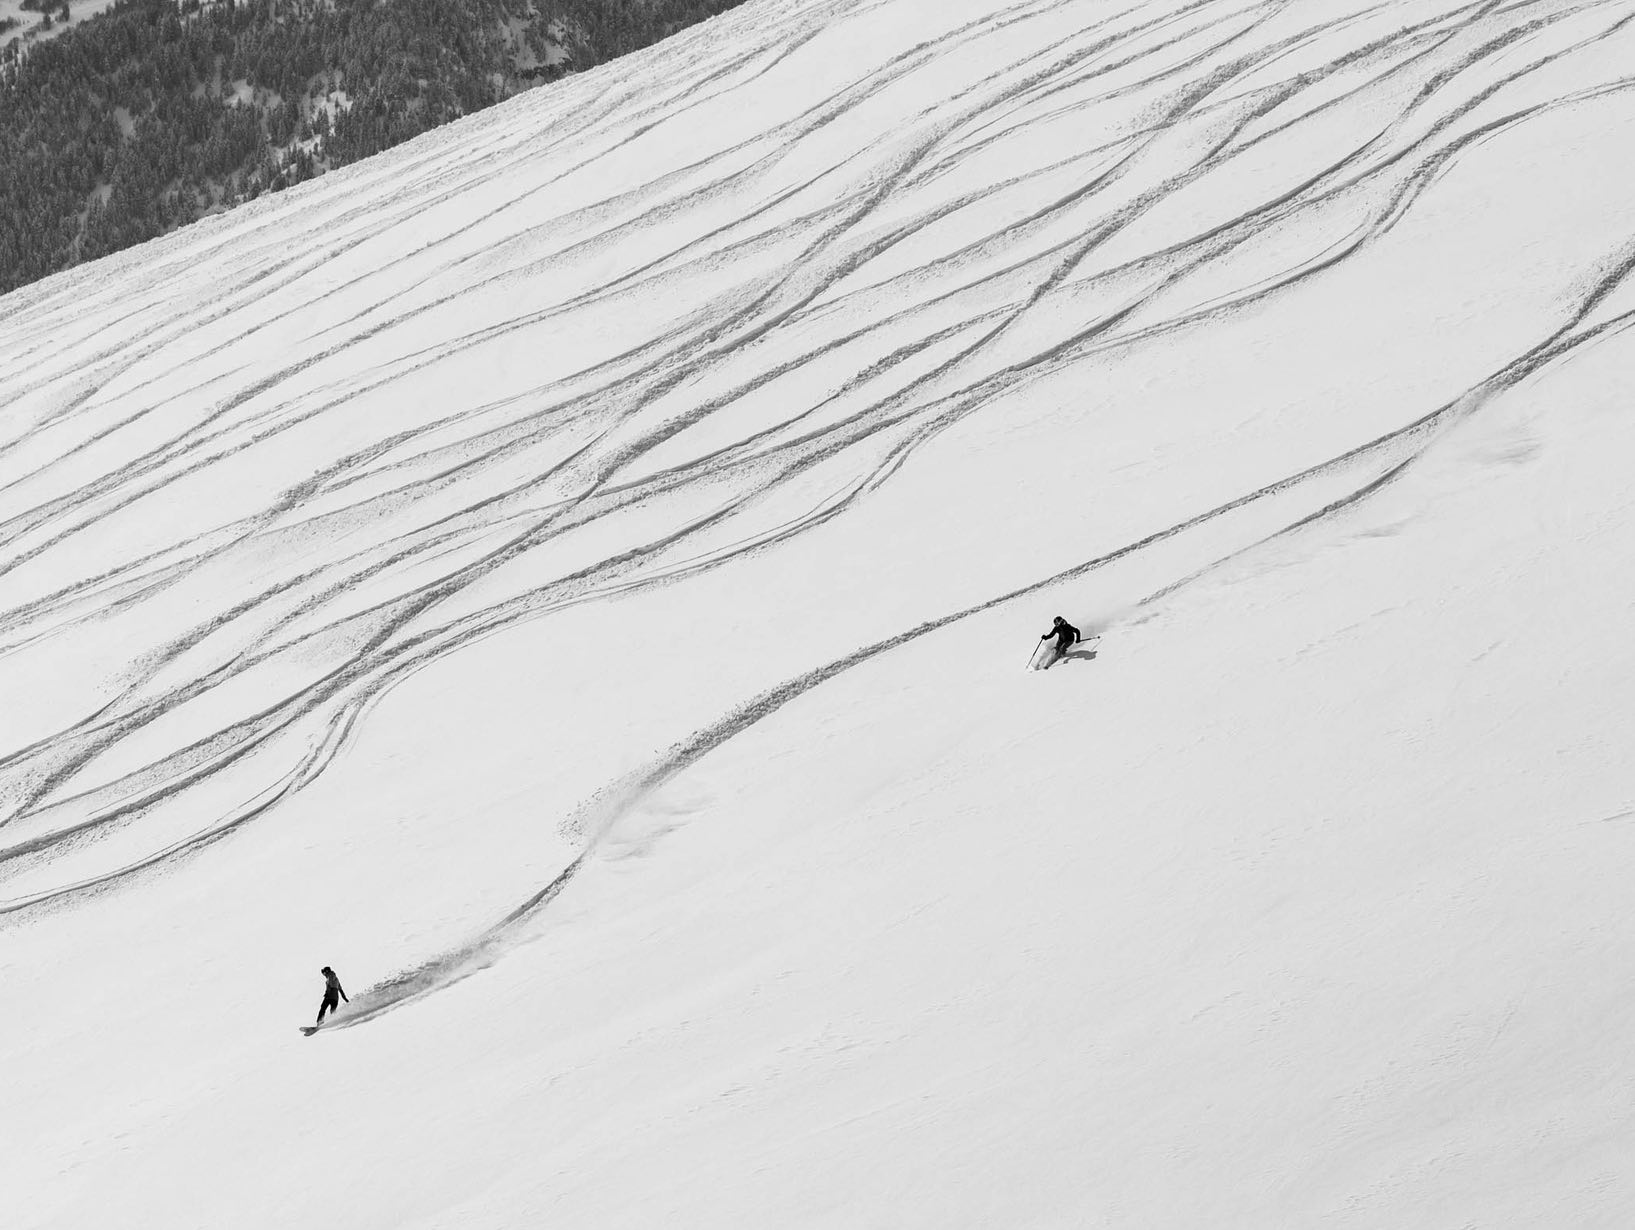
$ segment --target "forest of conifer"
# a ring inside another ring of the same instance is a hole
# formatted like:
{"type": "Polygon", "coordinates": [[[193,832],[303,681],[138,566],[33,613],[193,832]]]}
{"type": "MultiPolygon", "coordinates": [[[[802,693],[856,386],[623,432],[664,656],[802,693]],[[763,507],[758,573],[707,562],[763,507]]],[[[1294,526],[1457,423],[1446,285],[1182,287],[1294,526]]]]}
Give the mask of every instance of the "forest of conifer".
{"type": "Polygon", "coordinates": [[[202,216],[356,161],[526,89],[645,46],[742,0],[212,0],[125,0],[48,38],[40,35],[72,14],[66,0],[22,34],[0,28],[0,294],[75,264],[142,242],[202,216]]]}

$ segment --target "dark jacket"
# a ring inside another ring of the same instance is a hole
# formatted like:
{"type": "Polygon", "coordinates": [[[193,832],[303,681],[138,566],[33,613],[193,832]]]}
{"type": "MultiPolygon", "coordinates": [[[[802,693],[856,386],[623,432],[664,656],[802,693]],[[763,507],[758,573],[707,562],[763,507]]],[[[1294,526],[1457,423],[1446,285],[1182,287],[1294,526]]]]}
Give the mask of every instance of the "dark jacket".
{"type": "Polygon", "coordinates": [[[1077,643],[1081,640],[1079,629],[1063,621],[1054,626],[1052,630],[1040,637],[1041,641],[1050,639],[1053,635],[1056,639],[1058,652],[1065,652],[1069,645],[1077,643]]]}

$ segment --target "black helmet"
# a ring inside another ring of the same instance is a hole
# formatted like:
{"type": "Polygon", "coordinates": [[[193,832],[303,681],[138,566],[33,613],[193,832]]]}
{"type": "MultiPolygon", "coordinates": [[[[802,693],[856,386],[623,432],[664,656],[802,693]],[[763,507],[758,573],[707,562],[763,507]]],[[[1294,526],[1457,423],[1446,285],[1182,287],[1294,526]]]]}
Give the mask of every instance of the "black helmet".
{"type": "Polygon", "coordinates": [[[1065,623],[1064,617],[1058,615],[1053,618],[1053,625],[1059,625],[1065,623]]]}

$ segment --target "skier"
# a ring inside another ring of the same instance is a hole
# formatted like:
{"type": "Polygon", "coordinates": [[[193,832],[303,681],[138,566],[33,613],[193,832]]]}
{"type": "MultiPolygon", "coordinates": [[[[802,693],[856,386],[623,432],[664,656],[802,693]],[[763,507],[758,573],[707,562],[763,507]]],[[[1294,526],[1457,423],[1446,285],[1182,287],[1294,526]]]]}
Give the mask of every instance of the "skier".
{"type": "Polygon", "coordinates": [[[320,969],[326,984],[323,1000],[317,1016],[317,1026],[322,1024],[325,1014],[338,1012],[339,1001],[349,1001],[334,970],[326,965],[320,969]]]}
{"type": "Polygon", "coordinates": [[[1040,669],[1046,669],[1067,652],[1069,646],[1080,641],[1080,631],[1076,628],[1059,615],[1053,618],[1053,628],[1041,636],[1041,642],[1056,637],[1055,653],[1043,665],[1040,669]]]}

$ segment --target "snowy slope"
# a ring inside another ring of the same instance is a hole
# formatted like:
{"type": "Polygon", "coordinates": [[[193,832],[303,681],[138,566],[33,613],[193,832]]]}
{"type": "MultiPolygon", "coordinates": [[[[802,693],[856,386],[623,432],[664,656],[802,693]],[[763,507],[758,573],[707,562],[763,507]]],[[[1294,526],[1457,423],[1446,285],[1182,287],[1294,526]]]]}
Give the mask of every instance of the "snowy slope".
{"type": "Polygon", "coordinates": [[[1477,3],[762,0],[550,91],[534,92],[364,164],[0,299],[0,986],[8,1227],[878,1226],[1347,1227],[1628,1225],[1635,1062],[1624,1039],[1635,936],[1624,899],[1635,864],[1631,620],[1635,207],[1635,2],[1477,3]],[[1106,635],[1047,674],[1020,669],[1054,612],[1106,635]],[[303,1039],[329,962],[353,996],[333,1028],[303,1039]]]}

